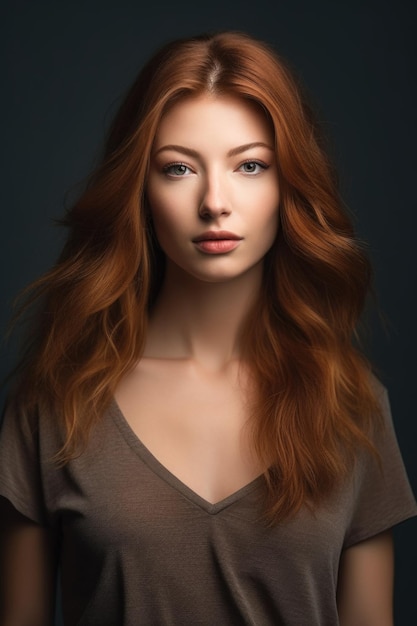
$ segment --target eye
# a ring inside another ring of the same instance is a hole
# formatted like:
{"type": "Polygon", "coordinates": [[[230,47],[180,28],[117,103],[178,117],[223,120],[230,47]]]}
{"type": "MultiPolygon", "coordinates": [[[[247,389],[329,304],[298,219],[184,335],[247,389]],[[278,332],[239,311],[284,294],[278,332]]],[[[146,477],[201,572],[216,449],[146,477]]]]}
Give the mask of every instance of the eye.
{"type": "Polygon", "coordinates": [[[192,171],[188,166],[183,163],[172,163],[168,164],[163,167],[163,172],[169,176],[178,177],[182,177],[191,173],[192,171]]]}
{"type": "Polygon", "coordinates": [[[269,166],[261,161],[249,160],[241,164],[238,169],[239,170],[246,174],[253,175],[258,175],[261,171],[266,170],[269,166]]]}

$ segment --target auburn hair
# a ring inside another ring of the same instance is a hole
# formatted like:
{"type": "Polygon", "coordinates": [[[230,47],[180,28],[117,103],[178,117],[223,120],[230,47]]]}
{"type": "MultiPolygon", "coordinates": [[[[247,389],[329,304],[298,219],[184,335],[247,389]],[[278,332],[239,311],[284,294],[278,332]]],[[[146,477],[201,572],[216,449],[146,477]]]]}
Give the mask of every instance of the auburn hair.
{"type": "Polygon", "coordinates": [[[247,319],[242,337],[242,357],[249,365],[255,388],[251,423],[254,449],[265,466],[269,497],[267,512],[272,520],[281,520],[294,513],[304,504],[315,505],[330,494],[350,470],[359,446],[372,449],[369,431],[379,407],[369,365],[353,341],[370,282],[370,266],[340,200],[334,176],[313,118],[297,83],[283,61],[267,45],[241,33],[227,32],[174,41],[161,48],[142,70],[112,123],[100,164],[90,178],[82,195],[67,213],[64,222],[70,233],[56,266],[32,285],[30,297],[42,301],[35,337],[22,362],[18,395],[22,409],[31,411],[47,405],[64,425],[65,442],[57,457],[63,464],[82,451],[93,426],[110,402],[119,381],[141,358],[149,313],[163,278],[164,258],[156,242],[146,205],[146,180],[151,151],[158,125],[167,108],[182,98],[205,94],[230,95],[255,102],[265,111],[274,129],[280,188],[280,226],[275,243],[265,258],[262,295],[247,319]]]}

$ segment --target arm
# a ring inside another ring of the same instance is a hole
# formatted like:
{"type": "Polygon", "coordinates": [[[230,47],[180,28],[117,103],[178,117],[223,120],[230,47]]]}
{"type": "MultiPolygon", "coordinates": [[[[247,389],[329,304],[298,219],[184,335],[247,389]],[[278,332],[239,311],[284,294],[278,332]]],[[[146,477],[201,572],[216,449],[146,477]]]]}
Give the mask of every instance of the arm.
{"type": "Polygon", "coordinates": [[[9,501],[0,496],[0,623],[4,626],[48,626],[53,625],[55,597],[55,541],[48,530],[33,522],[15,510],[9,501]]]}
{"type": "Polygon", "coordinates": [[[393,577],[394,565],[392,531],[386,531],[347,549],[343,552],[340,563],[337,600],[341,626],[393,626],[393,577]]]}

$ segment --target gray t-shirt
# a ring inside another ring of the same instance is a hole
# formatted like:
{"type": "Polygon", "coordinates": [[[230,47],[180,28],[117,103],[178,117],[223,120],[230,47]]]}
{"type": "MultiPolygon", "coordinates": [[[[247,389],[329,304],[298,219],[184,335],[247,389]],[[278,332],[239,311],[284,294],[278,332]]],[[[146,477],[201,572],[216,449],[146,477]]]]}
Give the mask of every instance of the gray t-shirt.
{"type": "Polygon", "coordinates": [[[60,469],[49,461],[61,444],[58,425],[45,414],[25,420],[10,411],[6,414],[0,439],[0,494],[8,498],[19,511],[36,522],[58,528],[61,538],[60,559],[64,626],[204,626],[254,625],[259,626],[334,626],[338,623],[336,596],[339,562],[342,550],[387,529],[416,514],[416,505],[407,480],[391,423],[387,396],[384,390],[383,399],[387,428],[377,436],[377,445],[381,455],[383,472],[369,455],[360,454],[353,474],[330,500],[313,513],[305,508],[293,519],[269,528],[261,519],[265,489],[264,478],[260,477],[214,506],[201,498],[166,469],[138,439],[114,402],[94,430],[86,452],[60,469]]]}

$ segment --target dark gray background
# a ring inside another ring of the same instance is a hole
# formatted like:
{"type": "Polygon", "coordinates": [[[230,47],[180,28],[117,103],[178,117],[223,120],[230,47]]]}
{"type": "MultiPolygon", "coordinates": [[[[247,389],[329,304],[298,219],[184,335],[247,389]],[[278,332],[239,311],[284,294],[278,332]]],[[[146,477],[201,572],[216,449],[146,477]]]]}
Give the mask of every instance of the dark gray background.
{"type": "MultiPolygon", "coordinates": [[[[332,143],[333,157],[338,167],[344,199],[354,214],[359,235],[368,243],[375,270],[375,285],[385,322],[385,331],[375,313],[368,315],[369,352],[389,389],[398,437],[411,481],[417,491],[417,430],[415,418],[416,351],[416,157],[415,20],[412,1],[263,0],[192,2],[91,1],[47,2],[5,0],[0,7],[2,58],[2,116],[1,255],[3,305],[0,318],[0,331],[4,331],[11,313],[11,301],[19,290],[51,265],[62,243],[62,234],[52,221],[62,215],[66,195],[87,175],[99,152],[105,130],[118,102],[146,58],[165,40],[210,30],[241,29],[272,44],[278,52],[288,59],[306,85],[332,143]]],[[[397,527],[396,625],[409,626],[417,623],[415,593],[417,589],[417,519],[397,527]]],[[[11,368],[16,350],[15,340],[2,348],[0,367],[2,377],[11,368]]]]}

